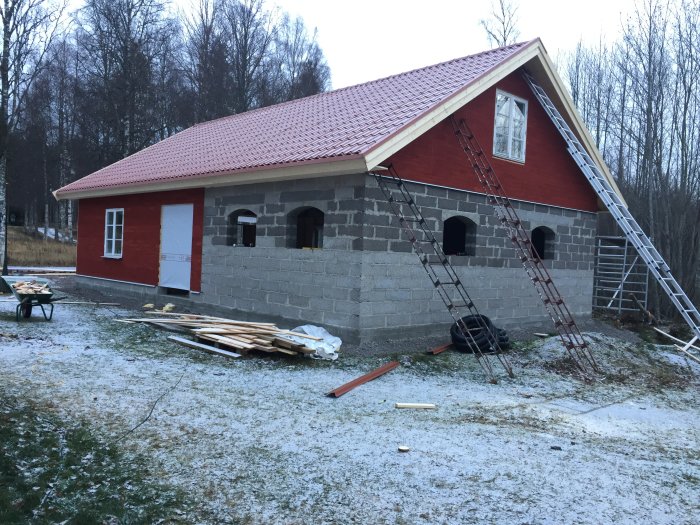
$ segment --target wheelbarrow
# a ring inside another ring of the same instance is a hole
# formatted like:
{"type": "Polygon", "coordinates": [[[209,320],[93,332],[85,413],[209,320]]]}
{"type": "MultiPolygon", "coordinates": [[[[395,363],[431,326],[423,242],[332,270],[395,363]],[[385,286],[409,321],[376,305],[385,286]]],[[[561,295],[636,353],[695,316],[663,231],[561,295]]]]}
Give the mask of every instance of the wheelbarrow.
{"type": "Polygon", "coordinates": [[[53,303],[66,297],[62,297],[56,298],[50,287],[50,282],[45,279],[21,276],[2,276],[2,278],[8,286],[19,303],[16,308],[16,320],[20,322],[20,318],[29,318],[34,307],[39,306],[44,317],[48,322],[52,319],[54,307],[53,303]]]}

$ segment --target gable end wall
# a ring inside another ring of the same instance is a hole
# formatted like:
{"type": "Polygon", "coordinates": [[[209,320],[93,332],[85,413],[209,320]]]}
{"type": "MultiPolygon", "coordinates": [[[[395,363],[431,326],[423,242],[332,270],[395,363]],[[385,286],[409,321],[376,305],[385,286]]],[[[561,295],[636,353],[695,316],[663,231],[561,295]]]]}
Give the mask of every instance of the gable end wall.
{"type": "MultiPolygon", "coordinates": [[[[477,97],[456,113],[457,119],[464,119],[474,134],[493,167],[505,191],[510,198],[562,207],[594,212],[598,211],[597,197],[566,148],[565,142],[517,70],[477,97]],[[495,99],[497,88],[528,101],[528,107],[525,163],[520,163],[492,156],[495,107],[495,99]]],[[[482,191],[474,173],[454,134],[450,120],[446,119],[399,151],[389,159],[403,179],[474,191],[482,191]]]]}

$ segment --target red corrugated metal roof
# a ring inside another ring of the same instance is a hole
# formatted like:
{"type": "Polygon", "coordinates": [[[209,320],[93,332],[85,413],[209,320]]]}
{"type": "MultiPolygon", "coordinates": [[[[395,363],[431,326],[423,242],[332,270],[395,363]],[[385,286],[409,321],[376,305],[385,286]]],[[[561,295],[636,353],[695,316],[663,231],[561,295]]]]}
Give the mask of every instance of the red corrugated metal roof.
{"type": "Polygon", "coordinates": [[[387,140],[415,120],[511,57],[531,42],[526,42],[492,50],[382,79],[198,124],[64,187],[55,192],[59,197],[69,197],[71,193],[136,185],[140,186],[221,174],[362,156],[387,140]]]}

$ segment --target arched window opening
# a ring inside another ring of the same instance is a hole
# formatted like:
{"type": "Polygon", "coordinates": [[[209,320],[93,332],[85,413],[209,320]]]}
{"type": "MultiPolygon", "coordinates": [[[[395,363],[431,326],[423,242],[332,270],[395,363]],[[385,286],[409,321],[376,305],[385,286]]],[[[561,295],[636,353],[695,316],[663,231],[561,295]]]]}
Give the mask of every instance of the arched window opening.
{"type": "Polygon", "coordinates": [[[467,218],[459,216],[448,218],[444,223],[443,228],[443,250],[446,255],[469,256],[475,255],[476,245],[476,232],[477,226],[473,221],[467,218]]]}
{"type": "Polygon", "coordinates": [[[555,233],[550,229],[541,225],[540,227],[534,228],[531,235],[533,256],[538,255],[541,260],[554,259],[554,249],[555,233]]]}
{"type": "Polygon", "coordinates": [[[238,210],[231,213],[228,217],[227,244],[231,246],[237,246],[254,247],[256,243],[256,230],[257,218],[256,214],[249,210],[238,210]]]}
{"type": "Polygon", "coordinates": [[[323,238],[324,216],[323,212],[315,208],[307,207],[293,212],[290,218],[290,225],[296,228],[296,236],[295,241],[292,245],[299,249],[306,248],[321,248],[323,245],[323,238]]]}

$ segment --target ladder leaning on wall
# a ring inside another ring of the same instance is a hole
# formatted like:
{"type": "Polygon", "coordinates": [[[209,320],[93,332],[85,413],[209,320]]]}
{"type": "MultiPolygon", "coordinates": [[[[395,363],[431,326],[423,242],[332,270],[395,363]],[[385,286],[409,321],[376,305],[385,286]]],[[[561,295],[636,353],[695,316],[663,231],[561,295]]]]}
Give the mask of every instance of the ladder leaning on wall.
{"type": "Polygon", "coordinates": [[[596,193],[613,217],[661,287],[694,333],[693,342],[700,338],[700,314],[671,273],[669,266],[655,247],[626,207],[621,198],[611,185],[570,128],[542,87],[538,85],[530,74],[524,72],[523,76],[538,100],[566,142],[569,152],[586,177],[596,193]]]}
{"type": "Polygon", "coordinates": [[[583,338],[574,319],[537,251],[532,244],[530,236],[519,217],[480,145],[464,120],[459,121],[454,116],[450,117],[456,137],[470,164],[500,223],[506,229],[522,265],[536,290],[557,331],[563,345],[584,378],[592,380],[598,368],[587,342],[583,338]]]}
{"type": "Polygon", "coordinates": [[[411,194],[393,166],[378,166],[370,172],[374,177],[390,206],[391,210],[398,220],[428,276],[456,325],[457,329],[474,350],[475,356],[492,383],[496,383],[496,376],[490,358],[490,354],[482,351],[474,338],[473,331],[462,320],[462,313],[467,312],[473,316],[479,330],[489,337],[490,349],[510,377],[513,377],[512,367],[499,345],[497,334],[492,332],[483,319],[441,246],[430,229],[411,194]]]}

